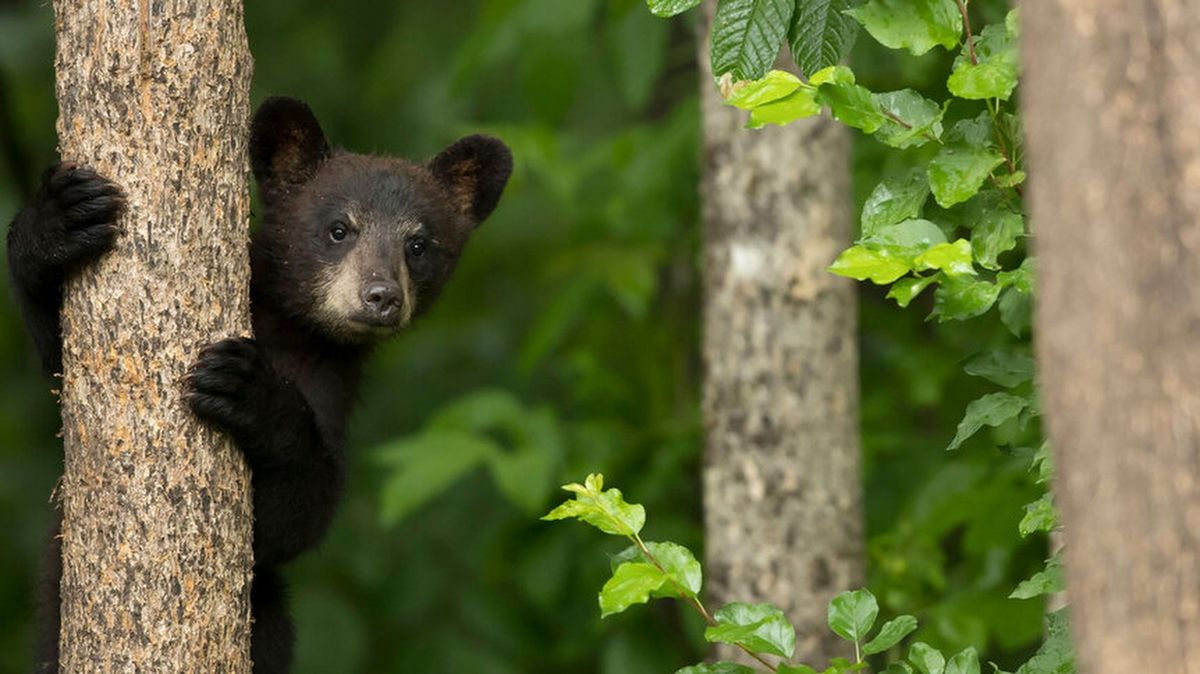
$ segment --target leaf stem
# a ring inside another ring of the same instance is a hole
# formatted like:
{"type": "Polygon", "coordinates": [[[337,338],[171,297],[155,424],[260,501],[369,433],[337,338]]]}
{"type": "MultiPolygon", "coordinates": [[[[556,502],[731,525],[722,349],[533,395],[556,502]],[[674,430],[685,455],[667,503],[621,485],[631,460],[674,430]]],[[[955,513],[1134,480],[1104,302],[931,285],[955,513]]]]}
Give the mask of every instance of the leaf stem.
{"type": "MultiPolygon", "coordinates": [[[[885,117],[907,129],[912,130],[914,126],[893,113],[881,107],[880,111],[885,117]]],[[[930,130],[926,129],[922,135],[935,142],[941,145],[943,141],[935,135],[930,130]]]]}
{"type": "MultiPolygon", "coordinates": [[[[1010,175],[1017,172],[1014,152],[1010,152],[1008,141],[1002,129],[999,116],[1001,103],[997,100],[985,99],[989,114],[992,120],[997,143],[997,147],[1003,158],[1010,175]]],[[[1017,195],[1023,197],[1023,191],[1020,185],[1012,185],[1017,195]]],[[[993,176],[993,183],[998,185],[993,176]]]]}
{"type": "MultiPolygon", "coordinates": [[[[650,551],[638,534],[634,533],[630,538],[637,545],[644,557],[666,577],[680,595],[689,598],[690,604],[705,620],[708,625],[713,626],[719,625],[697,596],[693,596],[674,579],[650,551]]],[[[736,644],[740,649],[766,667],[768,672],[775,672],[777,667],[770,662],[741,644],[736,644]]]]}
{"type": "Polygon", "coordinates": [[[968,50],[969,58],[972,65],[978,65],[978,61],[975,49],[973,36],[967,8],[967,0],[956,0],[963,22],[963,28],[965,33],[968,50]]]}

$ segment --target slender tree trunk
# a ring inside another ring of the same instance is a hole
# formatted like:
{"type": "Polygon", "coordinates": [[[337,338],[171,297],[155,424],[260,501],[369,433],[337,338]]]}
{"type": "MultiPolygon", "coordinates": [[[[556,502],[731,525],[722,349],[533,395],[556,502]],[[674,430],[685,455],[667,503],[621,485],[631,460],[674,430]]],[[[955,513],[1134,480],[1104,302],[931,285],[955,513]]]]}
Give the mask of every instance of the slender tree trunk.
{"type": "Polygon", "coordinates": [[[94,167],[126,189],[129,205],[115,251],[67,287],[64,311],[64,375],[62,397],[66,467],[60,492],[64,509],[61,654],[62,672],[248,672],[252,513],[247,469],[226,438],[201,427],[182,405],[182,380],[201,346],[218,338],[249,332],[247,231],[248,207],[246,146],[251,59],[246,45],[240,0],[56,0],[58,127],[62,156],[94,167]]]}
{"type": "Polygon", "coordinates": [[[833,595],[861,583],[863,570],[855,287],[825,270],[852,237],[848,134],[826,117],[758,131],[744,130],[744,113],[723,105],[712,81],[707,38],[715,1],[707,1],[700,42],[703,130],[702,197],[705,226],[704,411],[707,433],[704,476],[708,592],[716,606],[729,601],[772,602],[784,609],[798,629],[797,655],[806,661],[851,655],[826,626],[826,604],[833,595]]]}
{"type": "Polygon", "coordinates": [[[1024,3],[1026,93],[1024,97],[1031,152],[1031,194],[1040,275],[1037,344],[1047,416],[1058,462],[1058,494],[1066,535],[1067,584],[1082,672],[1096,674],[1142,672],[1200,672],[1200,167],[1200,0],[1036,0],[1024,3]]]}

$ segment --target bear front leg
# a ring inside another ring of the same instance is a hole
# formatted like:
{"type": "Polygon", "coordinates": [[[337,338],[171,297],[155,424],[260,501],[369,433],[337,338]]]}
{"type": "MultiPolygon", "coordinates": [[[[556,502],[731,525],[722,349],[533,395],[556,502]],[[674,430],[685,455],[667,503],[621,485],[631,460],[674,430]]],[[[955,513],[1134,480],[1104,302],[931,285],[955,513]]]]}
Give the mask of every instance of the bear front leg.
{"type": "Polygon", "coordinates": [[[284,563],[317,544],[327,531],[342,489],[344,468],[338,450],[325,443],[309,405],[300,391],[277,376],[258,343],[251,338],[225,339],[204,349],[188,377],[187,401],[195,414],[229,433],[245,456],[252,473],[254,512],[254,553],[257,566],[274,566],[284,563]]]}
{"type": "Polygon", "coordinates": [[[10,226],[7,243],[8,261],[15,295],[28,331],[35,344],[45,372],[51,374],[60,372],[62,353],[60,315],[63,282],[69,273],[95,260],[112,248],[117,231],[115,222],[124,205],[122,193],[116,185],[93,171],[70,163],[58,163],[46,172],[35,199],[19,212],[10,226]]]}

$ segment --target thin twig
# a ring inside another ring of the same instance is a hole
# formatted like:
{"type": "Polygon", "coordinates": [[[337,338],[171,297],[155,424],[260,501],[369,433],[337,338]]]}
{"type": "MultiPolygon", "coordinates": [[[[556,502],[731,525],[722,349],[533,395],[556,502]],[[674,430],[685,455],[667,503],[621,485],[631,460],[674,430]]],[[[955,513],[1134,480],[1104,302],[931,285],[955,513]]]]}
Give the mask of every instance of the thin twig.
{"type": "Polygon", "coordinates": [[[962,19],[970,61],[972,65],[978,65],[978,61],[975,49],[971,26],[968,14],[967,4],[966,0],[956,0],[962,19]]]}

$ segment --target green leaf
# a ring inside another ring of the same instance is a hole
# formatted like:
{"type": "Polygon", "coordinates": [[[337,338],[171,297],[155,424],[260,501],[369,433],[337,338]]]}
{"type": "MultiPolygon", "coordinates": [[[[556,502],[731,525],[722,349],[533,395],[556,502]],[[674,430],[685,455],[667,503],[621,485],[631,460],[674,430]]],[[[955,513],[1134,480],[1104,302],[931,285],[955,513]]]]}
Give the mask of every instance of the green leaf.
{"type": "Polygon", "coordinates": [[[603,587],[599,595],[599,603],[603,617],[622,612],[632,605],[647,603],[651,594],[660,589],[667,581],[666,575],[652,564],[645,562],[627,562],[619,566],[603,587]]]}
{"type": "Polygon", "coordinates": [[[1042,484],[1049,484],[1053,477],[1053,457],[1051,450],[1050,442],[1047,440],[1042,443],[1034,453],[1031,462],[1031,470],[1036,470],[1038,474],[1037,483],[1042,484]]]}
{"type": "Polygon", "coordinates": [[[913,674],[914,669],[906,663],[900,662],[891,664],[882,674],[913,674]]]}
{"type": "Polygon", "coordinates": [[[590,474],[583,485],[575,483],[565,485],[562,489],[576,493],[575,500],[565,502],[540,519],[549,521],[573,518],[578,519],[596,527],[605,533],[624,536],[632,536],[641,530],[645,522],[645,511],[641,505],[626,503],[620,491],[616,489],[603,490],[603,476],[599,474],[590,474]]]}
{"type": "Polygon", "coordinates": [[[822,69],[812,75],[809,79],[809,84],[814,87],[818,87],[824,84],[854,84],[856,81],[856,77],[851,69],[843,65],[834,65],[822,69]]]}
{"type": "Polygon", "coordinates": [[[1018,82],[1018,65],[1017,42],[1014,35],[1003,25],[988,25],[973,41],[977,64],[971,63],[970,48],[965,45],[954,63],[953,71],[947,82],[947,87],[952,94],[963,99],[977,100],[997,98],[1008,101],[1018,82]]]}
{"type": "Polygon", "coordinates": [[[964,320],[981,315],[993,306],[1000,292],[1000,286],[986,281],[975,280],[968,277],[961,276],[957,277],[947,277],[935,294],[932,316],[943,322],[951,320],[964,320]]]}
{"type": "Polygon", "coordinates": [[[893,224],[879,227],[868,237],[864,238],[862,243],[876,249],[887,248],[895,254],[915,257],[935,246],[946,243],[945,235],[937,225],[927,220],[919,219],[912,219],[893,224]]]}
{"type": "Polygon", "coordinates": [[[1075,656],[1071,641],[1067,613],[1067,609],[1061,609],[1056,612],[1047,614],[1047,622],[1046,637],[1038,651],[1032,658],[1019,668],[1016,674],[1074,674],[1076,670],[1075,656]]]}
{"type": "Polygon", "coordinates": [[[980,674],[980,665],[977,652],[973,647],[968,648],[953,656],[947,664],[944,671],[945,674],[980,674]]]}
{"type": "Polygon", "coordinates": [[[727,662],[719,662],[711,664],[703,663],[687,667],[677,670],[675,674],[755,674],[753,669],[743,665],[727,662]]]}
{"type": "MultiPolygon", "coordinates": [[[[666,573],[667,583],[654,593],[654,597],[696,597],[701,590],[702,582],[702,566],[687,547],[671,542],[656,542],[646,541],[645,545],[666,573]]],[[[624,563],[633,561],[651,563],[645,556],[637,545],[632,545],[611,558],[610,563],[614,570],[624,563]]]]}
{"type": "Polygon", "coordinates": [[[943,674],[945,667],[945,658],[940,652],[923,642],[915,642],[909,652],[908,660],[912,663],[921,674],[943,674]]]}
{"type": "Polygon", "coordinates": [[[747,128],[756,129],[770,124],[783,126],[799,119],[815,116],[820,113],[821,107],[816,100],[816,89],[809,87],[804,87],[783,98],[754,108],[751,112],[747,124],[747,128]]]}
{"type": "Polygon", "coordinates": [[[657,16],[662,17],[669,17],[677,15],[694,7],[700,4],[701,0],[647,0],[647,4],[651,12],[657,16]]]}
{"type": "Polygon", "coordinates": [[[803,664],[796,665],[780,664],[776,670],[776,674],[822,674],[814,668],[803,664]]]}
{"type": "Polygon", "coordinates": [[[995,427],[1019,415],[1028,405],[1028,399],[1001,392],[986,395],[968,404],[964,417],[959,423],[956,435],[948,449],[954,450],[985,426],[995,427]]]}
{"type": "Polygon", "coordinates": [[[1053,498],[1051,493],[1047,492],[1039,499],[1026,505],[1024,515],[1018,526],[1018,530],[1022,537],[1026,537],[1035,532],[1051,532],[1057,525],[1057,512],[1053,504],[1053,498]]]}
{"type": "Polygon", "coordinates": [[[865,589],[860,589],[841,593],[832,599],[828,607],[827,620],[830,628],[844,639],[857,642],[864,640],[871,628],[878,614],[878,603],[872,593],[865,589]]]}
{"type": "Polygon", "coordinates": [[[877,284],[889,284],[909,272],[909,266],[905,261],[886,250],[872,250],[865,247],[855,245],[843,252],[828,269],[831,273],[856,279],[861,281],[868,279],[877,284]]]}
{"type": "Polygon", "coordinates": [[[775,61],[788,29],[795,7],[794,0],[720,0],[715,14],[711,36],[712,51],[711,56],[713,75],[718,78],[729,72],[735,80],[756,80],[764,76],[775,61]]]}
{"type": "Polygon", "coordinates": [[[984,378],[1005,387],[1014,387],[1033,379],[1035,371],[1035,363],[1034,359],[1024,354],[1004,351],[989,351],[978,354],[965,364],[964,369],[967,374],[984,378]]]}
{"type": "Polygon", "coordinates": [[[940,270],[949,276],[975,275],[975,271],[972,265],[972,251],[970,243],[963,239],[959,239],[952,243],[941,243],[931,247],[914,260],[914,264],[917,269],[933,269],[940,270]]]}
{"type": "Polygon", "coordinates": [[[1030,330],[1032,322],[1032,305],[1030,295],[1019,291],[1015,288],[1008,288],[1000,299],[999,308],[1000,317],[1002,322],[1014,336],[1021,337],[1030,330]]]}
{"type": "Polygon", "coordinates": [[[907,89],[898,91],[877,94],[876,99],[880,107],[885,113],[885,121],[876,132],[876,138],[888,145],[899,148],[905,148],[922,145],[940,138],[943,130],[942,121],[945,109],[933,101],[925,98],[915,91],[907,89]]]}
{"type": "Polygon", "coordinates": [[[385,526],[395,524],[445,490],[448,486],[478,467],[502,450],[487,438],[468,431],[453,429],[431,428],[417,435],[386,445],[374,453],[380,462],[392,466],[391,472],[382,489],[380,517],[385,526]]]}
{"type": "Polygon", "coordinates": [[[1016,599],[1027,599],[1062,592],[1065,587],[1061,558],[1057,555],[1047,561],[1045,569],[1036,573],[1028,579],[1021,582],[1008,598],[1016,599]]]}
{"type": "Polygon", "coordinates": [[[851,83],[833,83],[820,84],[817,97],[818,102],[829,107],[834,118],[846,125],[859,129],[869,134],[874,133],[883,125],[886,119],[873,93],[861,86],[851,83]]]}
{"type": "Polygon", "coordinates": [[[898,643],[905,637],[917,629],[918,623],[915,617],[908,615],[902,615],[885,623],[880,630],[876,637],[863,646],[863,652],[868,655],[884,652],[898,643]]]}
{"type": "Polygon", "coordinates": [[[937,45],[950,49],[959,43],[962,33],[962,20],[954,0],[872,0],[866,4],[846,12],[858,21],[878,42],[892,49],[908,49],[913,55],[921,55],[937,45]]]}
{"type": "Polygon", "coordinates": [[[997,275],[997,280],[1000,285],[1006,287],[1010,287],[1024,294],[1030,294],[1034,292],[1034,287],[1035,277],[1034,270],[1035,260],[1031,257],[1027,257],[1022,263],[1018,269],[1006,272],[1002,272],[997,275]]]}
{"type": "Polygon", "coordinates": [[[847,56],[855,41],[859,25],[844,13],[851,5],[851,0],[797,0],[788,38],[793,59],[804,74],[811,75],[826,67],[837,64],[847,56]]]}
{"type": "Polygon", "coordinates": [[[897,280],[892,286],[887,295],[888,299],[895,299],[900,307],[904,308],[929,285],[940,278],[939,273],[922,277],[908,277],[897,280]]]}
{"type": "Polygon", "coordinates": [[[985,210],[982,214],[982,219],[972,228],[971,243],[975,259],[986,269],[999,270],[1000,266],[997,260],[999,255],[1016,247],[1017,241],[1025,234],[1025,223],[1021,214],[1005,210],[985,210]]]}
{"type": "Polygon", "coordinates": [[[997,152],[987,147],[962,143],[944,146],[930,163],[927,170],[930,186],[936,200],[941,207],[946,208],[968,200],[977,193],[993,169],[1003,163],[1003,157],[997,152]]]}
{"type": "Polygon", "coordinates": [[[718,624],[705,629],[705,639],[710,642],[740,645],[755,653],[766,653],[790,659],[794,651],[795,641],[795,630],[779,608],[766,604],[750,604],[734,602],[721,607],[712,615],[718,624]]]}
{"type": "Polygon", "coordinates": [[[863,237],[869,237],[882,227],[918,217],[930,192],[925,170],[916,167],[906,175],[887,179],[878,184],[864,204],[861,216],[861,231],[863,237]]]}
{"type": "Polygon", "coordinates": [[[771,70],[763,78],[750,82],[740,83],[725,100],[726,104],[746,110],[751,110],[759,106],[784,98],[803,86],[801,80],[793,74],[778,70],[771,70]]]}

